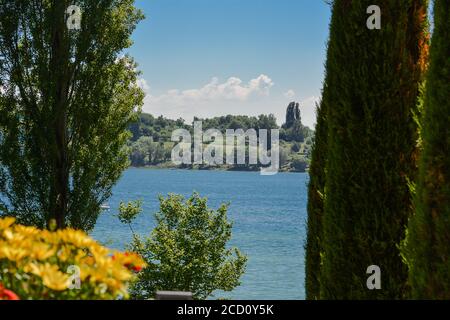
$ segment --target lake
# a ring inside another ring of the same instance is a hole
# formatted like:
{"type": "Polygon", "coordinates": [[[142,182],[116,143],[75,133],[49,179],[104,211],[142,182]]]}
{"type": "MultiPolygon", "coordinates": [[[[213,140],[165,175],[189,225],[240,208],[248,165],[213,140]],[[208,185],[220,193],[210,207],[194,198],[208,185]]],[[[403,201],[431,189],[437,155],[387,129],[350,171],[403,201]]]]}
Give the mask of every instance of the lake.
{"type": "Polygon", "coordinates": [[[138,169],[133,168],[126,171],[114,189],[109,204],[112,210],[102,213],[92,234],[95,239],[111,247],[122,250],[132,239],[128,227],[120,223],[116,215],[120,201],[143,200],[143,212],[133,225],[136,232],[144,235],[149,234],[155,225],[153,214],[158,211],[159,203],[157,198],[159,194],[177,193],[189,196],[195,190],[203,197],[208,197],[210,207],[215,209],[223,202],[230,202],[229,217],[234,223],[231,245],[236,246],[249,257],[246,274],[242,277],[242,285],[230,293],[217,292],[215,298],[252,299],[304,299],[304,248],[307,216],[306,211],[308,173],[282,173],[272,176],[263,176],[255,172],[164,170],[138,169]]]}

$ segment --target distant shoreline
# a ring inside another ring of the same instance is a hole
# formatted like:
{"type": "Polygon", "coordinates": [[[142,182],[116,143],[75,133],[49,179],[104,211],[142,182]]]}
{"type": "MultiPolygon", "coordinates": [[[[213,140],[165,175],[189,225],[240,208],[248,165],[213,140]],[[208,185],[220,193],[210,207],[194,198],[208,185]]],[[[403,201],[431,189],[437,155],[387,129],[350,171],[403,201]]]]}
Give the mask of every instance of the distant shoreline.
{"type": "MultiPolygon", "coordinates": [[[[222,166],[208,167],[202,167],[198,166],[190,167],[184,167],[180,166],[170,165],[163,163],[164,164],[157,165],[135,166],[129,166],[129,168],[136,169],[162,170],[176,170],[199,171],[215,171],[238,172],[260,172],[260,167],[254,168],[245,168],[231,167],[233,166],[227,167],[222,166]]],[[[308,169],[301,171],[292,170],[292,169],[281,168],[277,171],[280,173],[309,173],[308,169]]]]}

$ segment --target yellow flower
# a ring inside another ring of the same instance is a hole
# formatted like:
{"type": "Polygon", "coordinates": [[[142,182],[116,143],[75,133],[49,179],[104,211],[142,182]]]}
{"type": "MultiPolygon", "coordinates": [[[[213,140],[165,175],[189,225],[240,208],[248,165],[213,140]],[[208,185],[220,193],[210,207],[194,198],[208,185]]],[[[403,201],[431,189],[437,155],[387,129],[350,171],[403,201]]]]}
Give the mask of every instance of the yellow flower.
{"type": "Polygon", "coordinates": [[[122,281],[128,281],[132,279],[133,278],[133,274],[126,268],[121,266],[118,266],[112,269],[112,274],[113,278],[122,281]]]}
{"type": "Polygon", "coordinates": [[[69,275],[65,274],[60,271],[57,265],[52,265],[48,263],[37,265],[39,264],[30,263],[25,269],[26,272],[29,272],[40,277],[44,285],[49,288],[56,291],[62,291],[67,289],[69,285],[69,275]]]}
{"type": "Polygon", "coordinates": [[[81,282],[84,282],[87,278],[91,276],[92,268],[84,264],[81,264],[80,267],[80,278],[81,282]]]}
{"type": "Polygon", "coordinates": [[[14,233],[9,229],[5,229],[3,232],[3,236],[4,236],[6,240],[10,241],[14,239],[14,233]]]}
{"type": "Polygon", "coordinates": [[[3,230],[8,228],[15,223],[15,218],[9,217],[5,217],[7,218],[0,219],[0,230],[3,230]]]}
{"type": "Polygon", "coordinates": [[[107,258],[110,253],[110,250],[104,247],[100,246],[96,244],[97,245],[92,245],[90,248],[90,250],[93,256],[96,260],[99,259],[103,259],[107,258]]]}
{"type": "MultiPolygon", "coordinates": [[[[68,264],[80,266],[80,275],[84,290],[88,290],[93,298],[113,298],[119,296],[128,297],[127,283],[136,276],[132,271],[145,266],[144,262],[137,254],[129,253],[112,252],[107,248],[102,246],[83,232],[71,229],[59,230],[55,232],[19,225],[14,225],[14,218],[0,219],[0,258],[13,279],[20,280],[25,291],[29,290],[31,283],[37,295],[47,288],[57,291],[66,290],[69,286],[70,275],[63,270],[68,264]]],[[[39,298],[39,296],[29,296],[33,298],[39,298]]]]}
{"type": "Polygon", "coordinates": [[[137,253],[131,252],[122,253],[120,252],[114,252],[114,259],[116,262],[121,264],[125,266],[131,266],[138,267],[141,269],[145,267],[146,267],[146,263],[144,261],[137,253]]]}
{"type": "Polygon", "coordinates": [[[0,260],[4,258],[5,258],[4,252],[3,254],[4,248],[6,248],[8,245],[8,243],[4,241],[1,241],[0,239],[0,260]]]}
{"type": "Polygon", "coordinates": [[[88,256],[86,257],[81,261],[84,263],[88,265],[89,266],[94,266],[95,264],[95,260],[92,256],[88,256]]]}
{"type": "MultiPolygon", "coordinates": [[[[86,276],[89,275],[89,279],[90,283],[95,284],[93,285],[104,282],[105,278],[106,280],[108,276],[108,272],[105,272],[96,268],[85,268],[84,273],[85,271],[86,276]]],[[[84,268],[82,268],[82,274],[84,268]]]]}
{"type": "Polygon", "coordinates": [[[32,258],[39,260],[45,260],[49,258],[55,254],[55,249],[53,249],[47,244],[38,242],[36,243],[35,243],[31,249],[32,250],[31,255],[32,258]]]}
{"type": "Polygon", "coordinates": [[[24,235],[16,232],[15,233],[13,229],[7,229],[3,231],[4,238],[9,242],[10,242],[10,245],[15,246],[21,246],[21,245],[27,238],[28,237],[24,235]]]}
{"type": "Polygon", "coordinates": [[[102,269],[106,270],[111,268],[112,264],[112,259],[107,255],[111,252],[109,250],[103,247],[99,246],[92,246],[90,249],[92,256],[92,257],[95,262],[95,267],[98,269],[102,269]]]}
{"type": "Polygon", "coordinates": [[[39,265],[35,263],[30,263],[26,265],[25,265],[23,269],[25,273],[29,273],[40,276],[41,273],[39,265]]]}
{"type": "Polygon", "coordinates": [[[18,233],[28,237],[33,237],[39,234],[40,232],[41,231],[34,227],[28,227],[21,225],[16,225],[14,229],[18,233]]]}
{"type": "Polygon", "coordinates": [[[68,229],[64,230],[59,230],[57,233],[61,240],[64,242],[72,244],[77,247],[81,248],[88,247],[94,244],[95,242],[83,232],[78,230],[71,229],[68,229]]]}
{"type": "Polygon", "coordinates": [[[27,251],[21,248],[14,247],[7,245],[2,245],[0,248],[0,257],[3,257],[11,261],[18,262],[28,255],[27,251]]]}
{"type": "Polygon", "coordinates": [[[103,281],[107,286],[109,290],[113,292],[116,295],[121,294],[125,294],[127,290],[127,286],[122,281],[112,278],[108,278],[103,281]]]}
{"type": "MultiPolygon", "coordinates": [[[[58,259],[63,262],[66,262],[72,258],[73,258],[73,255],[72,248],[68,246],[63,246],[58,249],[57,254],[58,259]]],[[[76,257],[75,260],[76,261],[77,261],[76,257]]]]}
{"type": "Polygon", "coordinates": [[[39,238],[45,242],[47,243],[58,244],[62,241],[61,240],[58,234],[59,233],[49,231],[47,230],[42,230],[40,233],[39,238]]]}
{"type": "Polygon", "coordinates": [[[58,272],[58,267],[53,265],[50,269],[43,273],[42,277],[43,283],[46,286],[51,289],[58,291],[62,291],[67,289],[69,285],[68,280],[69,282],[69,276],[59,271],[58,272]]]}

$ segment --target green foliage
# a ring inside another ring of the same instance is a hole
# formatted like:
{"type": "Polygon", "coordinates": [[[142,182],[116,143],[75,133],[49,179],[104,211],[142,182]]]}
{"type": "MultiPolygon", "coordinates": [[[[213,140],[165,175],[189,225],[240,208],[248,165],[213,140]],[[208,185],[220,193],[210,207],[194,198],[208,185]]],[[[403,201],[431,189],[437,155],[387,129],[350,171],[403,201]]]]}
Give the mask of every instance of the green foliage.
{"type": "Polygon", "coordinates": [[[299,142],[304,142],[305,138],[312,136],[312,130],[302,124],[301,117],[300,107],[299,103],[291,102],[288,106],[286,113],[286,121],[283,125],[280,131],[280,140],[299,142]]]}
{"type": "MultiPolygon", "coordinates": [[[[183,119],[173,120],[165,118],[162,115],[157,118],[149,114],[141,113],[138,120],[130,125],[130,130],[132,133],[131,141],[134,142],[143,136],[152,137],[154,142],[170,142],[171,140],[172,132],[178,129],[185,129],[193,133],[193,126],[190,124],[186,124],[183,119]]],[[[257,130],[262,129],[267,129],[267,130],[279,128],[274,115],[270,114],[271,115],[261,115],[257,117],[227,115],[227,116],[216,117],[207,119],[195,118],[194,121],[202,121],[203,129],[205,131],[209,129],[218,129],[224,134],[227,129],[242,129],[244,130],[253,129],[257,130]]]]}
{"type": "Polygon", "coordinates": [[[296,153],[300,152],[301,148],[300,144],[296,142],[297,143],[293,143],[291,149],[291,151],[296,153]]]}
{"type": "Polygon", "coordinates": [[[249,129],[253,129],[257,130],[264,129],[268,130],[273,129],[278,129],[279,127],[276,122],[276,117],[272,114],[268,115],[259,115],[258,117],[240,116],[236,116],[230,115],[208,119],[202,119],[198,118],[194,119],[197,121],[201,120],[203,123],[203,130],[206,130],[214,128],[219,130],[224,133],[228,129],[242,129],[245,131],[249,129]]]}
{"type": "Polygon", "coordinates": [[[158,142],[166,142],[171,140],[171,136],[173,131],[177,129],[185,129],[189,130],[190,126],[186,124],[183,119],[173,120],[165,118],[162,116],[155,118],[153,115],[145,113],[141,113],[136,121],[131,124],[129,128],[132,134],[131,141],[135,142],[143,136],[148,137],[152,137],[153,141],[158,142]]]}
{"type": "Polygon", "coordinates": [[[87,230],[92,229],[100,212],[100,206],[111,194],[111,189],[129,163],[125,147],[129,134],[127,128],[134,121],[135,110],[140,108],[143,100],[143,93],[136,84],[137,76],[136,65],[129,56],[120,57],[131,44],[130,37],[136,25],[143,17],[142,13],[134,7],[134,0],[23,1],[2,1],[0,6],[0,197],[2,214],[15,215],[20,223],[45,227],[52,218],[60,229],[66,226],[87,230]],[[67,30],[65,10],[72,4],[78,5],[82,11],[81,30],[67,30]]]}
{"type": "Polygon", "coordinates": [[[239,278],[245,273],[247,258],[236,248],[227,248],[227,244],[231,238],[232,225],[227,218],[228,205],[221,205],[216,211],[207,207],[207,198],[202,198],[195,192],[189,199],[185,200],[182,196],[171,194],[166,198],[160,197],[160,210],[155,216],[157,225],[148,238],[143,240],[136,234],[130,249],[142,256],[148,265],[139,275],[139,279],[132,289],[132,295],[136,298],[151,298],[157,290],[174,290],[191,291],[196,299],[205,299],[211,296],[217,290],[230,291],[240,284],[239,278]]]}
{"type": "Polygon", "coordinates": [[[126,204],[122,201],[119,205],[119,212],[118,217],[121,222],[125,224],[131,225],[132,221],[142,212],[142,202],[143,201],[139,200],[137,201],[133,201],[126,204]]]}
{"type": "Polygon", "coordinates": [[[417,126],[412,115],[416,113],[419,90],[427,60],[427,0],[396,1],[381,0],[376,3],[382,8],[382,30],[370,30],[366,27],[367,9],[373,2],[369,0],[334,0],[326,67],[328,92],[327,122],[328,128],[325,198],[321,247],[323,248],[320,282],[321,286],[320,299],[400,299],[406,295],[407,268],[402,262],[398,246],[404,237],[404,229],[411,212],[412,201],[407,182],[416,174],[416,156],[417,126]],[[382,274],[382,290],[368,290],[366,270],[371,265],[380,266],[382,274]]]}
{"type": "Polygon", "coordinates": [[[296,120],[291,127],[288,128],[284,127],[280,129],[280,139],[286,141],[300,142],[304,142],[306,138],[312,136],[313,132],[311,129],[305,126],[301,123],[301,120],[296,120]]]}
{"type": "Polygon", "coordinates": [[[402,251],[409,268],[409,283],[412,289],[412,299],[450,299],[450,156],[450,63],[450,2],[446,0],[436,0],[434,8],[434,21],[435,25],[430,53],[431,57],[430,69],[428,74],[421,134],[423,149],[420,159],[419,179],[416,184],[414,202],[416,211],[409,221],[408,233],[402,251]]]}
{"type": "Polygon", "coordinates": [[[328,133],[327,120],[327,107],[326,100],[328,87],[325,85],[323,91],[323,97],[319,107],[317,105],[317,121],[315,133],[315,141],[313,147],[311,162],[309,172],[310,179],[308,187],[308,203],[307,207],[308,213],[308,218],[307,239],[305,249],[305,282],[306,298],[309,300],[316,300],[320,299],[320,279],[322,244],[322,223],[324,211],[324,203],[326,174],[325,170],[326,166],[327,152],[327,137],[328,133]]]}
{"type": "MultiPolygon", "coordinates": [[[[178,129],[187,129],[193,136],[193,126],[186,124],[183,119],[173,120],[165,118],[162,116],[156,118],[149,114],[141,113],[137,121],[131,124],[129,128],[132,133],[132,137],[128,144],[130,152],[130,161],[132,166],[138,167],[147,166],[172,167],[171,162],[171,152],[174,144],[171,140],[172,132],[178,129]]],[[[299,171],[304,172],[308,165],[309,157],[308,147],[305,147],[303,142],[305,137],[310,145],[314,134],[313,130],[303,126],[300,119],[293,122],[291,127],[285,130],[286,126],[280,130],[280,139],[285,148],[281,150],[280,161],[284,171],[299,171]]],[[[202,127],[203,131],[210,129],[217,129],[225,134],[227,129],[241,129],[245,130],[252,129],[258,130],[263,129],[269,130],[274,129],[279,129],[275,116],[271,115],[261,115],[257,117],[243,116],[236,116],[230,115],[205,119],[195,118],[195,121],[202,121],[202,127]]],[[[253,165],[243,164],[241,165],[235,165],[226,169],[233,170],[259,170],[259,165],[253,165]]],[[[207,168],[207,166],[199,166],[202,168],[207,168]]]]}
{"type": "Polygon", "coordinates": [[[154,142],[152,137],[142,136],[135,142],[131,144],[131,153],[130,155],[131,165],[136,167],[148,165],[155,165],[165,161],[170,161],[171,157],[171,151],[174,144],[170,142],[169,143],[159,142],[154,142]]]}
{"type": "Polygon", "coordinates": [[[295,102],[291,102],[288,106],[287,108],[286,115],[286,120],[284,125],[282,125],[286,128],[290,128],[293,127],[294,123],[297,121],[301,122],[300,104],[295,102]]]}
{"type": "Polygon", "coordinates": [[[292,161],[291,167],[297,172],[305,172],[306,168],[307,168],[308,164],[307,160],[304,158],[297,158],[292,161]]]}

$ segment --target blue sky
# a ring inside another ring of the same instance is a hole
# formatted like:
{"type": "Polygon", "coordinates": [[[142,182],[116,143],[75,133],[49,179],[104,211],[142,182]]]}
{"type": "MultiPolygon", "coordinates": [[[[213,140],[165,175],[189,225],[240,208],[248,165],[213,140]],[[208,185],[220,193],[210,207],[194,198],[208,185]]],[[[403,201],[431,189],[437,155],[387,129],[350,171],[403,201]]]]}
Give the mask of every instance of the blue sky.
{"type": "Polygon", "coordinates": [[[193,116],[208,117],[229,114],[242,114],[251,115],[274,113],[281,124],[288,103],[295,100],[302,103],[302,116],[306,124],[312,126],[315,120],[315,102],[320,96],[323,78],[330,9],[323,0],[137,0],[136,4],[146,14],[146,20],[141,22],[133,36],[134,44],[129,51],[139,64],[139,68],[143,73],[141,83],[147,94],[144,111],[173,118],[182,117],[190,122],[193,116]]]}

